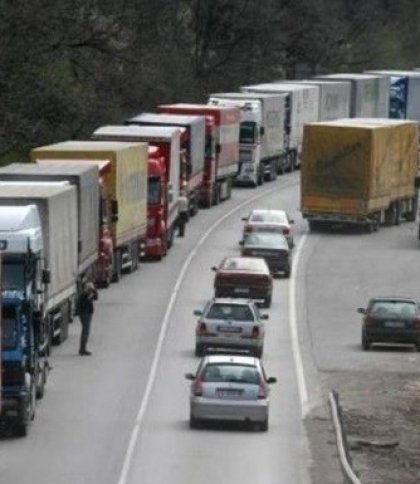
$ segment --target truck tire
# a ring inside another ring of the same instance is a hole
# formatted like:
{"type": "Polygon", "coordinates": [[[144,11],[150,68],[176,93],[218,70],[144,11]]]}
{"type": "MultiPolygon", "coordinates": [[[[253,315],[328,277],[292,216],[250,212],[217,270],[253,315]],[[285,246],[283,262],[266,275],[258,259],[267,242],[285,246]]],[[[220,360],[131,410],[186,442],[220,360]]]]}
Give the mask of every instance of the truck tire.
{"type": "Polygon", "coordinates": [[[264,170],[262,164],[260,163],[258,167],[258,172],[257,185],[260,186],[264,183],[264,170]]]}
{"type": "Polygon", "coordinates": [[[113,273],[111,281],[115,283],[119,282],[121,278],[122,267],[121,254],[120,250],[115,250],[113,256],[113,273]]]}
{"type": "Polygon", "coordinates": [[[197,343],[195,346],[195,355],[196,357],[200,357],[204,356],[205,352],[205,348],[203,344],[201,344],[197,343]]]}
{"type": "Polygon", "coordinates": [[[220,186],[217,184],[215,184],[214,189],[214,194],[213,205],[217,206],[218,205],[220,204],[220,186]]]}
{"type": "Polygon", "coordinates": [[[135,272],[137,269],[138,271],[139,261],[139,247],[137,242],[134,242],[131,247],[131,257],[132,261],[130,269],[130,272],[135,272]]]}
{"type": "Polygon", "coordinates": [[[225,200],[229,200],[231,198],[232,192],[232,179],[230,178],[229,177],[226,181],[227,186],[226,187],[226,196],[225,200]]]}
{"type": "Polygon", "coordinates": [[[264,298],[264,300],[263,307],[268,308],[271,306],[272,300],[272,295],[270,294],[268,295],[264,298]]]}
{"type": "Polygon", "coordinates": [[[35,384],[33,376],[25,375],[28,380],[29,388],[28,396],[26,400],[22,402],[22,407],[20,411],[20,419],[15,423],[14,428],[14,434],[19,437],[25,437],[27,434],[29,421],[34,420],[36,408],[35,404],[36,398],[36,391],[35,384]]]}

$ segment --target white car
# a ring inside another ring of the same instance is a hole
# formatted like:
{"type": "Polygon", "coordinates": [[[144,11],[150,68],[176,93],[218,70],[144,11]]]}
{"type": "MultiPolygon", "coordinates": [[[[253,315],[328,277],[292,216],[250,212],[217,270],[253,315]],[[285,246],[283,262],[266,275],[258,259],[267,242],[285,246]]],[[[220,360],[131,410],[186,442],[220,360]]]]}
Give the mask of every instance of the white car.
{"type": "Polygon", "coordinates": [[[294,247],[293,232],[292,225],[294,224],[294,220],[289,218],[287,214],[284,210],[264,209],[256,209],[251,211],[248,217],[241,218],[245,223],[243,231],[243,235],[256,231],[273,232],[278,232],[283,234],[287,240],[290,248],[294,247]]]}
{"type": "Polygon", "coordinates": [[[188,373],[184,377],[192,381],[190,397],[190,428],[197,428],[202,421],[234,421],[249,424],[258,424],[262,431],[268,431],[269,405],[269,385],[276,382],[276,378],[272,377],[267,378],[261,360],[250,356],[222,355],[212,355],[203,357],[198,367],[196,374],[188,373]]]}

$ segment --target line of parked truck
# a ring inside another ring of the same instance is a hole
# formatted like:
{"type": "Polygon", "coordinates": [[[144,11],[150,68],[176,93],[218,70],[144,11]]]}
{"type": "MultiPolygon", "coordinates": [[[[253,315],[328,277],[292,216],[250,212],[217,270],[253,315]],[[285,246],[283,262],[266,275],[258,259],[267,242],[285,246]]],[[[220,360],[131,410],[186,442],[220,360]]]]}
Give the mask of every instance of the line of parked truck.
{"type": "Polygon", "coordinates": [[[35,400],[43,396],[49,368],[48,360],[53,344],[59,344],[67,338],[68,326],[76,313],[78,294],[85,279],[95,280],[98,286],[106,287],[120,279],[122,273],[136,271],[141,259],[164,257],[173,244],[175,234],[184,235],[186,221],[202,207],[210,207],[230,198],[233,185],[257,186],[302,166],[302,211],[313,229],[319,222],[362,223],[375,230],[381,222],[398,223],[402,215],[413,221],[417,208],[416,176],[418,143],[417,124],[420,119],[420,72],[382,72],[368,74],[338,74],[307,80],[281,81],[242,87],[239,92],[210,94],[207,104],[175,104],[158,106],[156,113],[142,113],[117,125],[98,128],[88,140],[62,142],[32,149],[29,162],[0,167],[0,241],[2,281],[1,419],[12,425],[17,434],[26,435],[28,423],[35,415],[35,400]],[[396,116],[404,120],[386,120],[396,116]]]}

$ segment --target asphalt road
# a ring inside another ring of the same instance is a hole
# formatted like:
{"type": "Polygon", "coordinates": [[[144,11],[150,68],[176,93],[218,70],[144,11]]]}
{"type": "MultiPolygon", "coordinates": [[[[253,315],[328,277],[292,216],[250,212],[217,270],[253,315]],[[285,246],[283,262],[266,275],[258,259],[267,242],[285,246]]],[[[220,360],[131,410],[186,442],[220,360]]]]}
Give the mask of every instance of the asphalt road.
{"type": "MultiPolygon", "coordinates": [[[[288,323],[289,281],[280,279],[275,281],[274,298],[268,323],[264,360],[268,375],[278,376],[278,384],[272,387],[270,425],[268,434],[235,427],[211,427],[192,432],[188,427],[188,383],[182,375],[197,368],[198,360],[193,355],[195,319],[192,314],[193,308],[200,308],[211,295],[213,274],[210,270],[224,255],[237,253],[242,223],[239,218],[253,207],[285,207],[295,219],[299,219],[298,172],[254,190],[236,189],[231,200],[209,210],[204,210],[189,223],[185,240],[177,239],[175,246],[164,262],[143,264],[137,273],[124,277],[118,285],[101,292],[95,315],[90,345],[94,356],[84,359],[77,355],[80,328],[77,320],[72,325],[69,341],[54,351],[53,366],[44,400],[39,403],[36,417],[26,439],[3,437],[0,441],[0,483],[106,484],[158,483],[261,483],[306,484],[309,462],[288,323]]],[[[298,222],[296,240],[306,229],[304,223],[298,222]]]]}

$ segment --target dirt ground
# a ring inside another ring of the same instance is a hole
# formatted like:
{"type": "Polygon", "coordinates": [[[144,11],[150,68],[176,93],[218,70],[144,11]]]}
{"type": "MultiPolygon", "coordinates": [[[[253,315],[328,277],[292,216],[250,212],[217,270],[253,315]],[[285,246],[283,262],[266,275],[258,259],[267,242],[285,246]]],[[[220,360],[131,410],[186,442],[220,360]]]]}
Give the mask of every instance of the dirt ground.
{"type": "MultiPolygon", "coordinates": [[[[420,484],[420,372],[415,374],[386,373],[376,372],[368,373],[348,372],[332,373],[324,376],[325,389],[334,388],[339,394],[343,415],[344,428],[346,432],[353,468],[363,484],[420,484]]],[[[314,460],[313,479],[314,484],[340,484],[344,481],[337,473],[336,454],[333,444],[335,438],[326,415],[326,405],[312,412],[306,423],[314,460]],[[324,443],[323,450],[317,444],[321,439],[324,443]],[[331,475],[327,479],[325,471],[328,467],[331,475]],[[322,464],[317,465],[316,460],[322,464]]]]}

